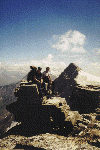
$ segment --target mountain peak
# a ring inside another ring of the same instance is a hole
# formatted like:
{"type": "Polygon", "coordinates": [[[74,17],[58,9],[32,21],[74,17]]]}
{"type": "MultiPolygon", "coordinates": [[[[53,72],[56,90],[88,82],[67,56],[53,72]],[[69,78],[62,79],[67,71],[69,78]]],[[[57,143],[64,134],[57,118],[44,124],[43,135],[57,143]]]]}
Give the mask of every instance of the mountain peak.
{"type": "Polygon", "coordinates": [[[79,71],[81,70],[83,70],[76,65],[77,64],[71,63],[70,63],[68,67],[62,72],[60,76],[62,77],[60,78],[65,77],[65,78],[68,77],[66,78],[76,77],[77,76],[79,71]]]}
{"type": "Polygon", "coordinates": [[[68,67],[65,69],[69,69],[67,68],[71,69],[72,68],[78,71],[82,70],[82,69],[78,67],[75,63],[70,63],[68,67]]]}

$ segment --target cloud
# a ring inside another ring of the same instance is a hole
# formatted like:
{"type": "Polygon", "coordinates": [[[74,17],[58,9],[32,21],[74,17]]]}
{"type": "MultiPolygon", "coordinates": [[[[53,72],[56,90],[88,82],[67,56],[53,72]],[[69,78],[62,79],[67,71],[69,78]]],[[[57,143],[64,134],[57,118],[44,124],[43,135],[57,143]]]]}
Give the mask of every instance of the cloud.
{"type": "Polygon", "coordinates": [[[96,76],[100,77],[100,63],[98,62],[93,62],[95,63],[90,63],[89,68],[90,69],[91,68],[90,72],[91,71],[90,73],[95,75],[96,76]]]}
{"type": "Polygon", "coordinates": [[[81,57],[75,60],[74,61],[75,64],[79,66],[82,70],[91,74],[92,75],[94,75],[100,77],[100,63],[98,62],[93,62],[86,58],[81,57]]]}
{"type": "Polygon", "coordinates": [[[81,58],[79,58],[75,60],[74,61],[75,64],[79,66],[83,64],[84,64],[85,60],[84,62],[84,59],[80,57],[81,58]]]}
{"type": "MultiPolygon", "coordinates": [[[[67,32],[63,35],[61,35],[56,43],[52,45],[52,48],[59,50],[61,50],[63,52],[68,52],[66,51],[70,52],[81,53],[86,53],[86,51],[83,46],[84,46],[85,42],[86,36],[78,31],[74,30],[74,31],[71,30],[67,32]]],[[[53,36],[55,40],[55,38],[57,36],[53,36]]]]}
{"type": "Polygon", "coordinates": [[[41,66],[42,67],[42,71],[44,71],[46,68],[47,67],[49,66],[51,71],[51,74],[58,76],[61,72],[65,69],[66,65],[63,61],[54,61],[53,58],[54,56],[50,54],[45,58],[44,59],[37,61],[39,60],[35,60],[31,62],[33,65],[37,67],[37,66],[41,66]]]}
{"type": "Polygon", "coordinates": [[[53,58],[53,55],[50,54],[46,57],[50,60],[53,58]]]}
{"type": "Polygon", "coordinates": [[[48,54],[47,57],[40,60],[33,60],[29,63],[32,65],[37,66],[35,67],[41,66],[44,70],[48,65],[49,67],[52,63],[53,55],[52,54],[48,54]]]}
{"type": "Polygon", "coordinates": [[[100,55],[100,48],[95,48],[93,51],[94,54],[99,55],[100,55]]]}
{"type": "Polygon", "coordinates": [[[57,35],[53,35],[53,39],[56,40],[60,39],[59,38],[59,36],[57,35]]]}
{"type": "Polygon", "coordinates": [[[91,63],[91,67],[92,66],[95,68],[100,70],[100,63],[96,62],[95,63],[91,63]]]}

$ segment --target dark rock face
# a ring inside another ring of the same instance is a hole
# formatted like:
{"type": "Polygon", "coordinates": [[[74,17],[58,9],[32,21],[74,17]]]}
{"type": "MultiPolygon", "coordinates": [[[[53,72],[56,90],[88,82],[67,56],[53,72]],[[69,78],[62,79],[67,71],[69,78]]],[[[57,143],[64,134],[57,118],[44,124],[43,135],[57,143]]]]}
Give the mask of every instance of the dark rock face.
{"type": "Polygon", "coordinates": [[[99,105],[99,94],[100,94],[98,90],[88,89],[76,86],[76,88],[75,86],[72,92],[72,94],[70,98],[70,99],[72,103],[71,108],[71,110],[77,110],[81,113],[87,113],[94,112],[95,110],[99,105]]]}
{"type": "MultiPolygon", "coordinates": [[[[44,96],[43,101],[42,103],[42,101],[39,97],[37,86],[34,84],[29,85],[27,82],[21,82],[20,87],[15,89],[15,96],[18,96],[17,101],[7,106],[6,108],[9,112],[13,114],[15,119],[17,122],[21,122],[21,128],[23,128],[24,132],[21,132],[25,135],[32,136],[30,135],[34,133],[36,134],[50,132],[56,133],[67,136],[72,130],[73,128],[73,124],[74,124],[76,120],[73,120],[72,123],[70,117],[67,121],[66,118],[67,114],[65,113],[67,111],[62,111],[62,106],[63,106],[65,110],[65,106],[69,108],[66,103],[65,99],[58,98],[53,100],[50,99],[50,103],[46,101],[44,96]],[[28,128],[28,132],[27,130],[28,128]]],[[[8,132],[9,134],[9,131],[8,132]]]]}
{"type": "Polygon", "coordinates": [[[0,123],[0,137],[2,137],[2,136],[6,131],[6,130],[11,124],[12,120],[14,120],[13,114],[8,115],[5,119],[3,119],[0,123]]]}
{"type": "Polygon", "coordinates": [[[66,98],[68,104],[70,105],[70,97],[72,93],[72,91],[75,85],[77,84],[75,80],[73,79],[78,75],[78,71],[81,70],[79,67],[72,63],[60,74],[60,76],[56,79],[55,79],[54,83],[55,81],[55,91],[59,93],[61,96],[66,98]]]}
{"type": "MultiPolygon", "coordinates": [[[[62,112],[60,108],[58,108],[53,104],[49,104],[44,102],[44,104],[28,103],[22,103],[19,101],[16,102],[11,104],[7,106],[7,110],[14,114],[14,117],[16,121],[21,122],[21,128],[20,126],[21,131],[21,135],[23,135],[23,134],[27,136],[31,136],[35,134],[48,133],[46,132],[53,133],[54,133],[67,136],[72,131],[73,127],[73,126],[70,120],[66,121],[65,120],[65,116],[64,112],[62,112]],[[22,131],[23,128],[23,132],[22,131]],[[28,128],[28,132],[27,130],[28,128]]],[[[18,130],[17,128],[16,130],[18,130]]],[[[9,131],[8,132],[9,134],[9,131]]]]}
{"type": "Polygon", "coordinates": [[[44,150],[46,149],[40,148],[39,148],[32,146],[25,145],[19,144],[17,144],[14,149],[23,149],[28,150],[26,149],[31,150],[44,150]]]}

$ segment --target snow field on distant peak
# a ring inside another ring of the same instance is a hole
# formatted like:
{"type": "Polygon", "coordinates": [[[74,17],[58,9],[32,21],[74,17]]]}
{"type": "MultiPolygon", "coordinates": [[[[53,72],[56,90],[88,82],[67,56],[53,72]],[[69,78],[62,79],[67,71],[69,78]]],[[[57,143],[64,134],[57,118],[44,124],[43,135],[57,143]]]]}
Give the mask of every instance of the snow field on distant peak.
{"type": "Polygon", "coordinates": [[[97,76],[92,75],[81,70],[78,72],[78,75],[75,80],[76,80],[77,83],[83,86],[90,85],[96,86],[100,86],[100,77],[95,77],[97,76]]]}

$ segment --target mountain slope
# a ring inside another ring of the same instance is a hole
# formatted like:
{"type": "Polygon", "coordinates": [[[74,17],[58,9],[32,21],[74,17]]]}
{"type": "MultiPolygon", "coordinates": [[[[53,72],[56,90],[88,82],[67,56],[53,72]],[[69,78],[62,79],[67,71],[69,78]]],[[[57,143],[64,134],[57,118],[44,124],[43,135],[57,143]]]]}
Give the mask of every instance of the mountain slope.
{"type": "Polygon", "coordinates": [[[14,92],[14,90],[16,86],[16,84],[12,84],[8,85],[0,87],[0,121],[6,117],[8,113],[6,109],[6,105],[8,105],[8,104],[13,102],[17,100],[16,99],[13,92],[14,92]]]}

